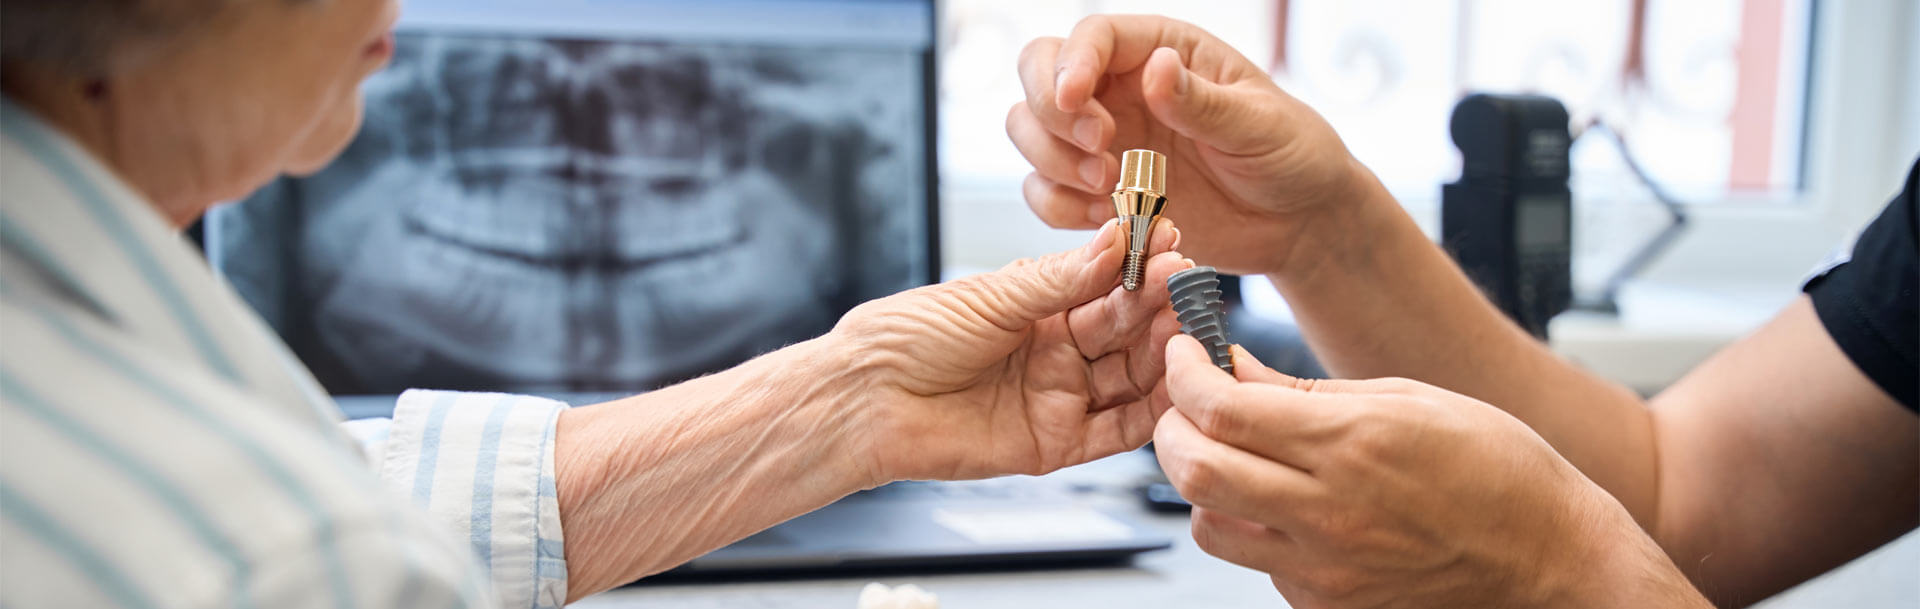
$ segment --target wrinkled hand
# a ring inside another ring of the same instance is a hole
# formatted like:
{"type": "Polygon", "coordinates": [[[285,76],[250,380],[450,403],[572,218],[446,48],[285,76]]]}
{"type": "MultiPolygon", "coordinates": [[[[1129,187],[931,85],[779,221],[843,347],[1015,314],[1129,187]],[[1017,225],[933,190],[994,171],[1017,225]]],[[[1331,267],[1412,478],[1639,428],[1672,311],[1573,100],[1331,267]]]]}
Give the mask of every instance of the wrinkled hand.
{"type": "Polygon", "coordinates": [[[1011,108],[1006,126],[1013,143],[1036,168],[1023,187],[1028,203],[1045,222],[1056,227],[1090,227],[1114,214],[1108,196],[1118,175],[1118,152],[1147,147],[1169,155],[1167,215],[1193,235],[1184,252],[1201,263],[1240,273],[1281,271],[1300,231],[1313,230],[1318,211],[1352,200],[1375,179],[1353,159],[1331,127],[1314,111],[1282,91],[1263,70],[1219,40],[1190,24],[1158,16],[1102,16],[1083,19],[1068,38],[1043,38],[1032,41],[1020,56],[1019,71],[1027,98],[1011,108]]]}
{"type": "Polygon", "coordinates": [[[1602,606],[1626,597],[1672,600],[1659,606],[1704,605],[1679,572],[1618,502],[1584,477],[1520,421],[1480,401],[1409,380],[1307,381],[1272,371],[1235,346],[1235,378],[1212,366],[1198,343],[1182,335],[1167,345],[1168,388],[1175,407],[1161,419],[1155,438],[1157,455],[1174,485],[1194,504],[1193,535],[1201,547],[1217,557],[1270,574],[1274,585],[1295,608],[1602,606]]]}
{"type": "Polygon", "coordinates": [[[1014,263],[999,271],[929,286],[865,304],[848,313],[830,334],[854,354],[855,366],[870,369],[871,465],[877,479],[969,479],[1016,473],[1037,474],[1137,447],[1150,438],[1155,420],[1166,408],[1161,344],[1179,328],[1168,306],[1166,277],[1189,264],[1171,250],[1178,234],[1165,219],[1154,229],[1144,287],[1136,293],[1120,289],[1118,274],[1125,251],[1113,222],[1105,225],[1085,248],[1014,263]]]}

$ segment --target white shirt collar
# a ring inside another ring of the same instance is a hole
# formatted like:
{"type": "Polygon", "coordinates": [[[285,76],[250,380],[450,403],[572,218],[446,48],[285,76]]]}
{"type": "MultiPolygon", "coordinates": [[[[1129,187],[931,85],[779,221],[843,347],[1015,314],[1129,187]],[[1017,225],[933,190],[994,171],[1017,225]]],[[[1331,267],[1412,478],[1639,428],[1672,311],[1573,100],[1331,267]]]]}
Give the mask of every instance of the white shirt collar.
{"type": "MultiPolygon", "coordinates": [[[[9,265],[27,265],[49,285],[38,291],[52,295],[50,306],[83,311],[125,331],[131,339],[202,362],[211,373],[239,385],[305,404],[333,419],[338,413],[313,379],[262,321],[213,273],[195,247],[171,227],[142,195],[62,132],[11,100],[0,99],[0,245],[0,257],[9,265]]],[[[7,298],[35,286],[19,285],[25,278],[10,272],[0,282],[7,298]]]]}

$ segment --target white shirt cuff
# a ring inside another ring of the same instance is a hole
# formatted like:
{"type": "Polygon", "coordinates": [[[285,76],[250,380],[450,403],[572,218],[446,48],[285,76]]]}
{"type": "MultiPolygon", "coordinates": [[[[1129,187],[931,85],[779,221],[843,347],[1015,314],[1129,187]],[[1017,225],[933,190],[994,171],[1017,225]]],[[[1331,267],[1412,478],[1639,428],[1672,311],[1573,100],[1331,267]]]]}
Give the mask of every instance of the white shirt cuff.
{"type": "MultiPolygon", "coordinates": [[[[558,415],[567,405],[551,399],[505,394],[410,390],[400,396],[384,440],[367,451],[385,483],[428,510],[435,522],[470,542],[478,561],[487,568],[501,607],[555,608],[563,605],[566,597],[566,568],[554,473],[553,435],[558,415]]],[[[353,431],[364,439],[379,437],[369,429],[353,431]]]]}

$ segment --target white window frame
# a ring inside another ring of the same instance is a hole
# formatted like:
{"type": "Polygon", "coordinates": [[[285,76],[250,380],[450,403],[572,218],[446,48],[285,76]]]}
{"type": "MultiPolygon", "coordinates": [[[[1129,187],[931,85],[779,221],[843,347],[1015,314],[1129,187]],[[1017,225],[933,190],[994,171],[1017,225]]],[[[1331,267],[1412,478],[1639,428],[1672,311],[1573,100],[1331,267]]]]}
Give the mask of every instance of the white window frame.
{"type": "Polygon", "coordinates": [[[1798,193],[1734,195],[1689,206],[1690,225],[1686,234],[1643,275],[1646,279],[1669,283],[1710,285],[1734,282],[1791,288],[1826,255],[1870,221],[1899,187],[1920,148],[1920,36],[1920,6],[1910,0],[1817,1],[1803,147],[1803,182],[1798,193]]]}

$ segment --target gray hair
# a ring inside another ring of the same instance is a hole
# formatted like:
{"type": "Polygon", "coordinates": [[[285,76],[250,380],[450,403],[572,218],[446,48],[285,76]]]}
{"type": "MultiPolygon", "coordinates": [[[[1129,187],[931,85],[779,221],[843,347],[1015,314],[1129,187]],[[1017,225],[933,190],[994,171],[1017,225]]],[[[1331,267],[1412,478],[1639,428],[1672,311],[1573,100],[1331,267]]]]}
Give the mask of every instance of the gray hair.
{"type": "Polygon", "coordinates": [[[138,55],[188,34],[224,9],[243,0],[0,0],[0,59],[32,63],[83,78],[101,77],[138,59],[138,55]]]}

